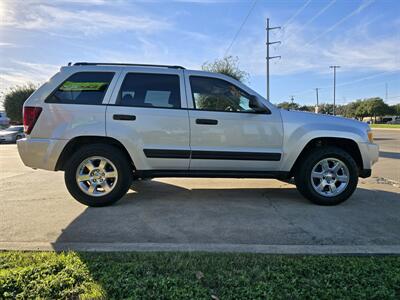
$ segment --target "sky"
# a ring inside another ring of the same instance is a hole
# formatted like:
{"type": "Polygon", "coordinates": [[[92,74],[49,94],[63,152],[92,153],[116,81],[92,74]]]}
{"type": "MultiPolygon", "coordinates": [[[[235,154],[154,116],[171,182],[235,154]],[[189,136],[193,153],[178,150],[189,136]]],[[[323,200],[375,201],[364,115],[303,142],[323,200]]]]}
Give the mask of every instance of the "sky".
{"type": "Polygon", "coordinates": [[[273,103],[287,101],[293,96],[295,102],[305,105],[315,104],[316,98],[315,88],[319,88],[319,102],[333,103],[333,72],[329,65],[340,65],[337,73],[336,102],[342,104],[367,97],[381,97],[390,104],[400,103],[400,1],[394,0],[191,0],[164,1],[160,0],[114,0],[0,0],[0,97],[12,87],[30,82],[39,84],[44,82],[58,71],[61,66],[77,61],[102,62],[147,63],[181,65],[190,69],[200,69],[202,64],[230,54],[238,59],[240,68],[250,73],[246,84],[262,95],[266,94],[266,33],[265,29],[266,19],[270,18],[271,25],[282,27],[271,32],[270,39],[282,42],[271,46],[271,56],[282,56],[270,61],[270,98],[273,103]]]}

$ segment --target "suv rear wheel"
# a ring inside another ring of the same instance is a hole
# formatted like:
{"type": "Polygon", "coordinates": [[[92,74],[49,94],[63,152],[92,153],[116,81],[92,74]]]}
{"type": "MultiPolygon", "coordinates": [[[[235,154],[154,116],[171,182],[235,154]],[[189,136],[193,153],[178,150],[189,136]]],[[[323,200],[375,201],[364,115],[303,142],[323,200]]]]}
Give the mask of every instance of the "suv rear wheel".
{"type": "Polygon", "coordinates": [[[301,194],[314,203],[321,205],[336,205],[348,199],[353,193],[356,188],[358,181],[358,169],[355,161],[348,153],[337,147],[319,147],[310,152],[300,165],[298,170],[295,176],[295,180],[297,188],[301,194]]]}
{"type": "Polygon", "coordinates": [[[110,205],[114,203],[124,196],[130,187],[132,180],[132,171],[126,160],[125,155],[117,148],[103,143],[85,146],[74,153],[68,162],[65,168],[65,181],[67,188],[72,196],[81,203],[90,206],[97,207],[110,205]]]}

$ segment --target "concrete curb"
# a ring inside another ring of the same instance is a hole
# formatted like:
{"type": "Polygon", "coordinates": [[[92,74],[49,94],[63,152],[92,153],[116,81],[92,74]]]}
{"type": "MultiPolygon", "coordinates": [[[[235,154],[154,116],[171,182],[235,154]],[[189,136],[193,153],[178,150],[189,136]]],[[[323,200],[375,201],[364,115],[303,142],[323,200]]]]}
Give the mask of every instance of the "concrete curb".
{"type": "Polygon", "coordinates": [[[72,243],[25,242],[0,242],[0,250],[44,251],[66,251],[70,250],[79,251],[102,252],[120,251],[123,252],[132,251],[155,252],[173,251],[182,252],[193,252],[197,251],[210,252],[231,252],[277,254],[306,255],[383,255],[400,255],[400,245],[268,245],[246,244],[185,244],[163,243],[72,243]]]}
{"type": "Polygon", "coordinates": [[[396,131],[400,131],[400,128],[377,128],[371,127],[372,130],[389,130],[396,131]]]}

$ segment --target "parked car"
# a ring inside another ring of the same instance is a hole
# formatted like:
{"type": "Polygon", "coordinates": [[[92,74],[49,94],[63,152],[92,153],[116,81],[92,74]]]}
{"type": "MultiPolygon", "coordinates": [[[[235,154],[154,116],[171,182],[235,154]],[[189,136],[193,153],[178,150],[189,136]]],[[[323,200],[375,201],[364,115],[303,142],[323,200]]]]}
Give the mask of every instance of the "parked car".
{"type": "Polygon", "coordinates": [[[24,105],[24,124],[27,137],[18,141],[18,151],[25,165],[35,168],[64,172],[66,186],[73,197],[82,203],[91,206],[103,206],[112,204],[124,196],[135,178],[178,177],[274,178],[285,180],[294,177],[299,192],[314,203],[322,205],[333,205],[344,201],[350,197],[356,188],[359,178],[371,176],[371,167],[378,159],[378,146],[373,143],[372,132],[367,124],[353,120],[331,116],[278,109],[246,85],[226,75],[201,71],[188,70],[178,66],[141,65],[94,63],[77,63],[65,67],[31,95],[24,105]]]}
{"type": "Polygon", "coordinates": [[[14,143],[18,140],[25,137],[24,131],[24,127],[22,126],[11,126],[7,128],[6,129],[0,130],[0,143],[14,143]]]}
{"type": "Polygon", "coordinates": [[[400,116],[398,116],[393,119],[387,122],[387,124],[400,124],[400,116]]]}

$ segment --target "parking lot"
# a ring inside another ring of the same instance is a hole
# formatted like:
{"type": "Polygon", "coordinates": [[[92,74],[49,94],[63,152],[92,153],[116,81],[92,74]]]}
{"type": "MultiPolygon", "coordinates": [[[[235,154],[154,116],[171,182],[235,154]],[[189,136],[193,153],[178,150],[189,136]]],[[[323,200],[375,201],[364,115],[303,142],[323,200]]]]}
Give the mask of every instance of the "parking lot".
{"type": "Polygon", "coordinates": [[[29,169],[22,164],[15,145],[0,145],[1,210],[0,214],[0,249],[55,249],[100,250],[203,250],[298,253],[400,253],[400,187],[395,183],[400,181],[400,131],[376,130],[375,134],[376,140],[381,146],[381,157],[373,172],[373,178],[360,180],[358,189],[348,201],[336,207],[323,207],[314,205],[300,196],[294,186],[275,180],[251,179],[191,179],[173,178],[134,182],[133,189],[115,206],[104,208],[88,208],[76,202],[68,193],[64,185],[62,172],[52,172],[29,169]]]}

